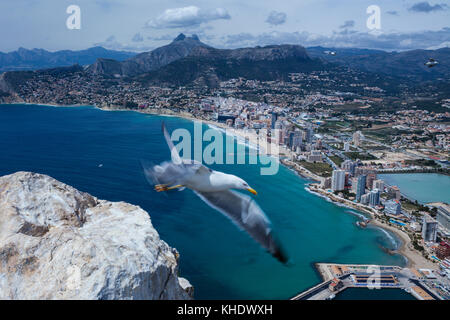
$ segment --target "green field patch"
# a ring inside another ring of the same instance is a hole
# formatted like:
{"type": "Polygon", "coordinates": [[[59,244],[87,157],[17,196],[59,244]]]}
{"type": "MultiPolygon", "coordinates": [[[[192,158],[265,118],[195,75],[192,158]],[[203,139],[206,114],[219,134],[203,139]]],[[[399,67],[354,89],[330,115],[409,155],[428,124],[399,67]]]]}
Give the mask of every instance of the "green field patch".
{"type": "Polygon", "coordinates": [[[298,164],[310,171],[322,177],[330,177],[332,174],[333,168],[327,163],[318,162],[316,163],[312,163],[305,161],[298,161],[298,164]]]}
{"type": "Polygon", "coordinates": [[[354,160],[359,159],[363,161],[368,160],[376,160],[377,158],[372,155],[367,153],[357,152],[345,152],[345,155],[349,157],[350,159],[354,160]]]}

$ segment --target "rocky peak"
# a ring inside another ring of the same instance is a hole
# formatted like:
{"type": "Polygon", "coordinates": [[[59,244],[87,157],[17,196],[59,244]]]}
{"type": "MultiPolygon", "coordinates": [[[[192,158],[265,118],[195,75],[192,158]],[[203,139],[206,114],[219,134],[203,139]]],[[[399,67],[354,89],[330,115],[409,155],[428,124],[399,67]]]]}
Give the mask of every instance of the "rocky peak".
{"type": "Polygon", "coordinates": [[[187,40],[200,41],[200,40],[198,36],[199,35],[193,34],[190,36],[192,37],[188,37],[182,33],[181,33],[172,41],[174,42],[183,41],[187,40]]]}
{"type": "Polygon", "coordinates": [[[182,41],[187,37],[182,33],[181,33],[173,40],[174,42],[178,41],[182,41]]]}

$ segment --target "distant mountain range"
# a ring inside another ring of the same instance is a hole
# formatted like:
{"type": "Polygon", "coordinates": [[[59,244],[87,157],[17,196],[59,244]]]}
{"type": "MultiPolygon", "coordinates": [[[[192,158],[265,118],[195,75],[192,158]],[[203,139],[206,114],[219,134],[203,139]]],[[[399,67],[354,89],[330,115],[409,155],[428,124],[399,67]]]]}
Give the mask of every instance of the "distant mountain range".
{"type": "MultiPolygon", "coordinates": [[[[113,51],[98,47],[80,51],[60,51],[52,53],[44,50],[28,50],[22,49],[7,55],[17,56],[15,65],[22,65],[24,69],[34,66],[65,66],[73,64],[82,65],[91,64],[85,68],[75,67],[90,75],[138,81],[149,85],[174,86],[195,85],[217,87],[220,81],[242,77],[248,79],[269,81],[288,80],[290,73],[305,73],[322,70],[326,71],[354,69],[362,71],[369,75],[385,76],[412,81],[422,81],[442,79],[450,80],[450,48],[435,50],[416,50],[404,52],[389,52],[368,49],[311,47],[306,49],[299,45],[273,45],[262,47],[231,49],[217,49],[201,42],[195,34],[190,37],[180,34],[169,44],[148,52],[138,54],[113,51]],[[430,57],[439,61],[439,65],[430,69],[424,65],[430,57]],[[334,51],[337,55],[330,55],[328,51],[334,51]]],[[[4,91],[18,84],[20,80],[32,77],[32,73],[4,74],[0,84],[4,91]]],[[[0,67],[5,65],[6,58],[0,54],[0,67]]]]}
{"type": "Polygon", "coordinates": [[[417,81],[433,80],[450,77],[450,47],[437,50],[416,50],[401,52],[387,52],[379,50],[352,48],[336,48],[314,47],[305,48],[298,45],[275,45],[263,47],[245,48],[229,50],[213,48],[201,42],[197,36],[187,37],[182,33],[169,44],[149,52],[139,54],[123,62],[110,59],[99,59],[87,70],[98,75],[128,77],[136,77],[140,80],[155,84],[162,84],[185,85],[191,83],[214,85],[219,81],[235,77],[243,77],[248,79],[269,80],[285,79],[289,73],[328,69],[336,67],[347,67],[358,70],[417,81]],[[423,64],[430,58],[434,58],[440,62],[437,68],[429,68],[423,64]],[[337,55],[330,55],[328,51],[334,51],[337,55]]]}
{"type": "Polygon", "coordinates": [[[187,37],[182,33],[169,44],[146,53],[142,53],[123,62],[100,58],[86,70],[97,75],[120,77],[131,77],[150,84],[181,85],[193,84],[209,86],[217,86],[220,80],[242,77],[250,79],[267,80],[286,80],[289,73],[298,72],[305,72],[324,69],[324,65],[330,63],[309,57],[304,47],[297,45],[278,45],[262,47],[234,49],[230,50],[213,48],[201,42],[197,36],[187,37]]]}
{"type": "Polygon", "coordinates": [[[7,53],[0,52],[0,72],[18,70],[32,70],[65,66],[70,66],[75,64],[84,65],[89,65],[93,63],[99,58],[105,58],[118,60],[120,61],[125,60],[136,55],[136,53],[132,52],[119,51],[109,50],[102,47],[94,47],[89,49],[77,51],[65,50],[53,52],[50,52],[43,49],[35,49],[29,50],[24,48],[20,48],[15,51],[7,53]]]}
{"type": "Polygon", "coordinates": [[[348,48],[335,48],[312,47],[307,48],[308,54],[312,57],[320,58],[330,62],[369,72],[374,72],[402,78],[409,78],[413,80],[435,80],[439,78],[450,79],[450,48],[443,48],[436,50],[415,50],[400,52],[387,52],[379,50],[348,48]],[[431,58],[436,59],[439,63],[438,67],[429,68],[423,64],[431,58]],[[337,55],[331,55],[326,52],[335,51],[337,55]]]}

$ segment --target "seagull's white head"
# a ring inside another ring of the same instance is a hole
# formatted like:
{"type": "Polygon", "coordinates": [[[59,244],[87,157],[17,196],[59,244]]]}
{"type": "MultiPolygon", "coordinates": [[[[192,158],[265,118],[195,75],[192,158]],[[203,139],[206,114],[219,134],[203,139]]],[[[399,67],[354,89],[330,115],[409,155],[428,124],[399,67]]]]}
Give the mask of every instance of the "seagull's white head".
{"type": "Polygon", "coordinates": [[[252,194],[257,195],[257,193],[254,189],[249,186],[247,182],[240,178],[236,176],[232,176],[233,180],[233,188],[236,189],[246,190],[252,193],[252,194]]]}

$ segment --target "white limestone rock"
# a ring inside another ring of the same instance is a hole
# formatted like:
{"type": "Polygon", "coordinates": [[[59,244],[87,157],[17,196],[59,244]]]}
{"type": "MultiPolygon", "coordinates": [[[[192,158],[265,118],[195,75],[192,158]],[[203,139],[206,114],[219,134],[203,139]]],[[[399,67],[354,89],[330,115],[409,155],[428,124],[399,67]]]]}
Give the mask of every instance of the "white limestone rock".
{"type": "Polygon", "coordinates": [[[178,252],[162,241],[151,223],[148,213],[136,206],[122,202],[111,202],[98,199],[86,193],[81,192],[48,176],[26,172],[20,172],[0,178],[0,299],[192,299],[193,289],[187,280],[178,277],[178,252]]]}

